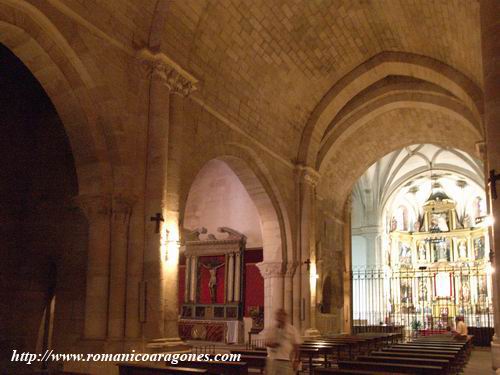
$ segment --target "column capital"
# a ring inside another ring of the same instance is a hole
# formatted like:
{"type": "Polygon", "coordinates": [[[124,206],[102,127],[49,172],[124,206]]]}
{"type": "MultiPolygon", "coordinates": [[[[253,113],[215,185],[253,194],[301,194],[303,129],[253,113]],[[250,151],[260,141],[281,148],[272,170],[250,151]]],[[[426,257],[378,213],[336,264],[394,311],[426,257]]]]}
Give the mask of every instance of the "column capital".
{"type": "Polygon", "coordinates": [[[183,96],[187,96],[197,89],[198,80],[179,65],[164,53],[155,53],[145,48],[143,48],[137,52],[137,58],[141,66],[145,67],[147,72],[160,78],[169,89],[171,93],[183,96]]]}
{"type": "Polygon", "coordinates": [[[125,219],[125,220],[129,218],[131,214],[133,206],[137,200],[137,196],[133,195],[118,194],[113,196],[111,208],[111,211],[114,219],[121,218],[125,219]]]}
{"type": "Polygon", "coordinates": [[[304,182],[314,187],[316,187],[320,180],[321,176],[319,172],[313,168],[311,167],[299,164],[295,166],[295,168],[296,174],[299,179],[300,182],[304,182]]]}
{"type": "Polygon", "coordinates": [[[297,262],[290,262],[286,264],[285,271],[285,276],[288,277],[292,277],[294,274],[297,268],[299,263],[297,262]]]}
{"type": "Polygon", "coordinates": [[[284,272],[284,267],[282,262],[261,262],[256,264],[263,278],[266,279],[275,277],[279,277],[283,276],[284,272]]]}
{"type": "Polygon", "coordinates": [[[97,216],[105,216],[110,214],[111,210],[111,200],[110,195],[80,195],[73,198],[73,202],[82,210],[85,215],[89,220],[97,216]]]}

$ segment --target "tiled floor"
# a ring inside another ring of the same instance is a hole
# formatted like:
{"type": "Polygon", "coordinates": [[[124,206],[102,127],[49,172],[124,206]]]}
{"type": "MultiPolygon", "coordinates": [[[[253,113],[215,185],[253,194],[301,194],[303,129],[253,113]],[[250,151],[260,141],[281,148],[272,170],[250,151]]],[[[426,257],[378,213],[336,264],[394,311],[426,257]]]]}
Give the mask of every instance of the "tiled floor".
{"type": "Polygon", "coordinates": [[[492,363],[491,352],[489,348],[482,348],[476,347],[473,351],[470,359],[464,371],[464,375],[490,375],[495,373],[492,369],[491,365],[492,363]]]}

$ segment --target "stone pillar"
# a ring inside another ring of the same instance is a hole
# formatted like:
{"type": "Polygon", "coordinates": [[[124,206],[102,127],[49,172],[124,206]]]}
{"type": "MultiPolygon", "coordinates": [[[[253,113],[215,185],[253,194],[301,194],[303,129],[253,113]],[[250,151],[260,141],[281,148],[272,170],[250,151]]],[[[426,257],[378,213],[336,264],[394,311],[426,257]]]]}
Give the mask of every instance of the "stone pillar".
{"type": "Polygon", "coordinates": [[[350,196],[346,202],[344,209],[343,236],[343,252],[344,256],[343,279],[343,306],[342,317],[343,321],[341,326],[344,334],[345,333],[351,334],[352,330],[353,298],[352,285],[352,244],[351,221],[352,199],[350,196]]]}
{"type": "MultiPolygon", "coordinates": [[[[168,173],[166,195],[166,216],[165,221],[167,229],[170,233],[169,246],[171,251],[178,258],[179,247],[176,241],[180,241],[180,226],[179,228],[181,183],[182,165],[184,161],[182,158],[182,142],[183,137],[182,130],[184,126],[184,116],[186,97],[193,90],[192,83],[187,79],[176,71],[170,71],[169,76],[170,94],[170,124],[168,148],[168,173]]],[[[165,326],[164,333],[165,337],[178,339],[178,300],[177,296],[178,270],[178,265],[171,264],[164,274],[169,287],[164,291],[165,311],[165,326]]],[[[195,300],[196,296],[196,284],[197,280],[195,277],[192,281],[192,291],[195,300]]],[[[192,267],[195,276],[197,272],[197,263],[192,267]]]]}
{"type": "Polygon", "coordinates": [[[293,290],[293,277],[297,268],[297,262],[293,263],[287,263],[285,272],[284,277],[284,304],[283,306],[285,310],[289,314],[290,322],[294,325],[296,325],[296,320],[297,318],[293,311],[293,303],[294,299],[293,290]]]}
{"type": "Polygon", "coordinates": [[[144,261],[144,281],[147,289],[144,335],[147,339],[159,339],[166,336],[177,338],[178,298],[178,245],[179,235],[178,220],[179,216],[178,208],[169,207],[168,196],[168,184],[171,174],[169,163],[169,155],[171,143],[172,120],[178,122],[184,108],[175,105],[173,98],[178,94],[182,96],[188,95],[194,88],[196,80],[165,55],[144,49],[138,52],[138,59],[145,67],[150,76],[148,126],[146,144],[147,153],[144,201],[145,242],[144,261]],[[150,219],[159,213],[163,219],[158,232],[156,222],[150,219]]]}
{"type": "Polygon", "coordinates": [[[315,325],[316,315],[315,287],[312,283],[316,284],[316,279],[314,279],[316,266],[315,235],[315,224],[316,186],[319,180],[319,173],[310,167],[298,166],[297,171],[299,181],[300,199],[300,263],[301,297],[302,299],[301,304],[306,305],[303,309],[303,320],[301,326],[303,332],[307,335],[318,335],[315,325]]]}
{"type": "MultiPolygon", "coordinates": [[[[495,175],[500,173],[500,125],[500,37],[500,2],[496,0],[481,0],[480,6],[481,22],[484,88],[484,120],[486,140],[487,170],[494,170],[495,175]]],[[[491,232],[490,245],[494,255],[494,264],[496,271],[493,276],[494,329],[495,333],[492,344],[493,369],[500,369],[500,242],[500,197],[493,199],[490,193],[490,212],[496,219],[491,232]]],[[[500,196],[500,180],[495,185],[500,196]]]]}
{"type": "Polygon", "coordinates": [[[274,324],[274,317],[276,310],[283,308],[283,264],[280,262],[262,262],[256,264],[264,280],[264,329],[266,330],[274,324]]]}
{"type": "Polygon", "coordinates": [[[126,278],[129,223],[132,207],[134,200],[132,197],[120,196],[113,197],[111,212],[111,245],[110,268],[109,300],[108,337],[113,340],[120,340],[124,339],[125,327],[126,291],[126,278]]]}
{"type": "Polygon", "coordinates": [[[107,335],[108,303],[109,273],[110,235],[110,199],[106,196],[78,196],[77,203],[87,217],[89,227],[88,238],[87,273],[86,282],[85,316],[84,320],[84,339],[105,339],[107,335]]]}
{"type": "Polygon", "coordinates": [[[144,281],[146,285],[144,336],[148,339],[155,339],[163,337],[164,325],[164,309],[163,292],[164,288],[163,267],[165,249],[162,249],[162,240],[165,234],[164,222],[156,222],[151,219],[159,213],[165,221],[164,195],[166,186],[168,140],[169,122],[169,109],[170,89],[167,83],[167,76],[164,65],[157,62],[149,65],[150,80],[149,103],[149,114],[146,144],[147,150],[144,202],[144,211],[143,215],[145,232],[144,239],[145,243],[144,258],[144,281]]]}

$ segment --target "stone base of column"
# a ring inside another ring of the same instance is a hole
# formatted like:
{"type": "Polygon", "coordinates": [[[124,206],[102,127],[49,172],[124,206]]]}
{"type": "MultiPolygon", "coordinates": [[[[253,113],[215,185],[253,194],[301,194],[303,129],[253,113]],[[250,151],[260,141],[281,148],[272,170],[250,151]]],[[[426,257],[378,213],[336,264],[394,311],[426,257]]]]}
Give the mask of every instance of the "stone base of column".
{"type": "Polygon", "coordinates": [[[321,333],[315,328],[307,328],[304,332],[304,337],[310,338],[319,337],[321,336],[321,333]]]}
{"type": "Polygon", "coordinates": [[[497,374],[499,372],[500,368],[500,338],[495,335],[491,344],[492,364],[492,369],[497,370],[497,374]]]}
{"type": "Polygon", "coordinates": [[[75,342],[74,347],[76,349],[72,350],[76,353],[100,353],[104,352],[106,345],[107,339],[99,338],[83,338],[75,342]]]}
{"type": "Polygon", "coordinates": [[[184,342],[178,337],[173,338],[164,338],[156,339],[151,341],[146,344],[146,352],[151,353],[160,353],[173,352],[178,353],[189,352],[192,347],[184,342]]]}

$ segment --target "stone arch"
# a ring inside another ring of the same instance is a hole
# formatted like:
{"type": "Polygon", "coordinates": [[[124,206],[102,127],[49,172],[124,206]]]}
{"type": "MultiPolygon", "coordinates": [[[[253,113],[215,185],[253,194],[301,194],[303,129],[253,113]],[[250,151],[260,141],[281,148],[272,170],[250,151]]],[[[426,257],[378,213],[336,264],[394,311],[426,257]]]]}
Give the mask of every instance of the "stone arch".
{"type": "Polygon", "coordinates": [[[324,161],[329,159],[335,144],[354,133],[364,126],[372,119],[385,112],[405,108],[415,108],[441,112],[456,120],[459,123],[469,127],[471,131],[475,133],[475,139],[481,139],[482,135],[480,125],[475,122],[470,111],[459,102],[446,97],[441,97],[417,93],[397,93],[395,94],[376,99],[357,111],[349,117],[343,119],[338,123],[325,135],[318,153],[316,168],[320,168],[324,161]]]}
{"type": "Polygon", "coordinates": [[[317,189],[322,196],[329,196],[333,192],[334,209],[341,217],[345,204],[354,184],[369,166],[390,152],[413,144],[424,143],[430,143],[446,147],[453,147],[474,155],[477,142],[481,141],[481,136],[476,129],[464,121],[460,121],[439,110],[434,110],[427,108],[394,108],[377,115],[355,129],[348,135],[332,145],[328,152],[328,158],[323,158],[319,170],[323,177],[317,189]]]}
{"type": "Polygon", "coordinates": [[[105,137],[104,132],[99,122],[100,115],[96,109],[96,102],[89,92],[89,88],[96,86],[83,64],[64,38],[50,21],[34,7],[24,2],[15,3],[7,0],[2,0],[0,4],[0,42],[12,51],[26,66],[40,83],[51,100],[64,126],[74,155],[79,187],[79,194],[96,194],[111,191],[113,184],[112,179],[113,175],[108,147],[109,139],[105,137]]]}
{"type": "Polygon", "coordinates": [[[240,145],[232,144],[213,145],[205,151],[198,154],[204,156],[194,160],[196,167],[191,169],[191,173],[184,180],[182,184],[179,209],[180,215],[180,222],[182,226],[187,201],[190,188],[204,165],[211,160],[218,160],[224,162],[238,178],[245,188],[256,207],[261,219],[262,235],[264,254],[264,261],[279,262],[287,263],[293,260],[292,246],[289,219],[278,189],[264,163],[255,156],[252,151],[240,145]],[[279,257],[269,257],[278,249],[279,257]]]}
{"type": "Polygon", "coordinates": [[[447,91],[456,98],[471,112],[474,119],[479,123],[482,111],[482,93],[480,88],[469,78],[455,69],[439,61],[426,56],[400,52],[381,52],[354,69],[337,82],[325,95],[312,112],[303,131],[299,150],[298,159],[301,163],[312,166],[317,165],[317,158],[325,131],[339,112],[354,98],[365,89],[391,75],[405,76],[428,82],[447,91]]]}

